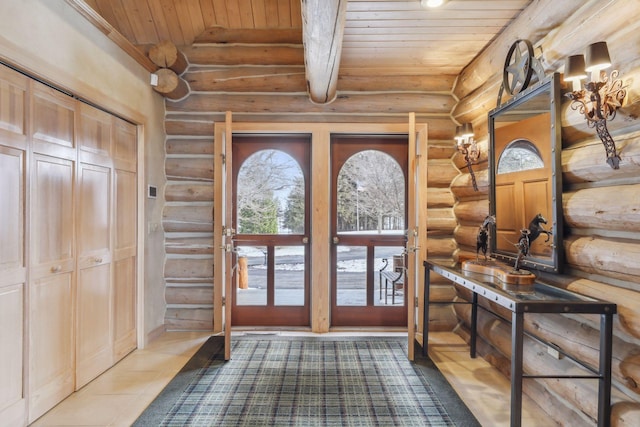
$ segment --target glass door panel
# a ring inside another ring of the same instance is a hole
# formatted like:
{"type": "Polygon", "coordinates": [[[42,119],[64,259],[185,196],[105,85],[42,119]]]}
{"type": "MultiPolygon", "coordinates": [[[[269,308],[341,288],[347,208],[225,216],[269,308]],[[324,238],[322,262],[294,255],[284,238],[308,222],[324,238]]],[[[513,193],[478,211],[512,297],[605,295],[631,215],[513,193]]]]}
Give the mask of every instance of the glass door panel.
{"type": "Polygon", "coordinates": [[[375,301],[375,306],[392,306],[404,304],[405,284],[405,278],[404,273],[406,268],[404,254],[405,248],[401,246],[377,246],[375,249],[375,277],[377,293],[377,297],[375,301]]]}
{"type": "Polygon", "coordinates": [[[367,306],[367,250],[366,246],[355,246],[337,245],[336,284],[336,304],[339,306],[367,306]]]}
{"type": "Polygon", "coordinates": [[[406,242],[406,190],[408,159],[408,140],[405,136],[333,136],[331,143],[331,167],[331,230],[334,244],[332,248],[331,326],[407,326],[407,307],[404,295],[404,262],[393,264],[394,259],[402,259],[406,242]],[[384,268],[386,258],[388,267],[384,268]]]}
{"type": "Polygon", "coordinates": [[[237,254],[237,278],[236,283],[237,287],[236,300],[237,305],[249,306],[253,305],[266,306],[267,302],[267,264],[266,259],[267,249],[263,246],[252,247],[246,246],[236,246],[237,254]]]}
{"type": "Polygon", "coordinates": [[[303,244],[298,246],[283,246],[275,248],[275,266],[274,271],[275,277],[274,284],[275,288],[274,303],[277,306],[305,306],[305,270],[306,248],[303,244]]]}

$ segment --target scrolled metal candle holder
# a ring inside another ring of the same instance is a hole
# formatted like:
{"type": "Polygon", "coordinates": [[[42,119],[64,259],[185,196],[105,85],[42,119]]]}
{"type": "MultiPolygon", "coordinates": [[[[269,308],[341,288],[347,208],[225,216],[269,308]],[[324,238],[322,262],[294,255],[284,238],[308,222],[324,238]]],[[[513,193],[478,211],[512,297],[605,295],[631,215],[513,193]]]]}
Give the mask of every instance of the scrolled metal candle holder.
{"type": "Polygon", "coordinates": [[[565,67],[565,81],[573,81],[573,91],[566,94],[572,101],[571,108],[580,112],[585,118],[589,127],[595,128],[598,135],[604,145],[606,151],[607,163],[614,169],[619,169],[620,157],[616,149],[615,143],[608,130],[606,122],[615,118],[617,110],[621,107],[625,97],[627,86],[618,78],[619,72],[615,69],[608,77],[603,70],[611,66],[611,61],[606,41],[601,41],[592,44],[587,48],[586,57],[582,55],[573,55],[568,57],[565,67]],[[587,77],[587,72],[591,73],[590,81],[584,84],[584,88],[580,89],[580,81],[587,77]]]}
{"type": "Polygon", "coordinates": [[[455,145],[457,149],[464,157],[466,165],[471,177],[473,189],[477,192],[478,188],[475,175],[471,164],[477,163],[480,157],[480,150],[474,138],[472,123],[466,123],[460,126],[457,126],[455,139],[456,141],[455,145]]]}
{"type": "Polygon", "coordinates": [[[619,169],[620,157],[616,149],[615,142],[611,136],[607,128],[607,120],[613,120],[626,95],[626,88],[621,79],[617,78],[619,74],[617,70],[613,70],[609,76],[603,75],[599,81],[586,83],[584,89],[565,94],[572,100],[571,108],[578,111],[583,114],[590,128],[595,128],[598,135],[604,145],[608,164],[614,169],[619,169]]]}

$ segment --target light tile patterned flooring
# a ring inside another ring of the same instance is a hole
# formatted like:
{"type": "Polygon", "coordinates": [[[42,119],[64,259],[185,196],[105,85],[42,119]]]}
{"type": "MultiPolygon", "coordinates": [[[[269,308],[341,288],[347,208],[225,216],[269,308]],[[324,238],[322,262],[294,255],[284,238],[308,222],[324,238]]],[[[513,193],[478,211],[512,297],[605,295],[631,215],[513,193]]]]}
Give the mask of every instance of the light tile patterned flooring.
{"type": "MultiPolygon", "coordinates": [[[[112,368],[80,390],[73,394],[36,421],[32,426],[130,426],[146,407],[190,358],[209,335],[205,333],[185,332],[168,332],[148,345],[146,349],[136,350],[112,368]]],[[[469,359],[468,347],[460,337],[452,333],[430,333],[430,356],[483,426],[488,427],[509,426],[509,381],[481,358],[469,359]]],[[[548,426],[555,425],[552,420],[542,415],[540,408],[526,398],[523,405],[523,426],[548,426]]],[[[354,333],[333,333],[344,336],[354,333]]],[[[283,336],[296,334],[281,332],[283,336]]],[[[368,333],[359,333],[358,335],[373,335],[368,333]]]]}

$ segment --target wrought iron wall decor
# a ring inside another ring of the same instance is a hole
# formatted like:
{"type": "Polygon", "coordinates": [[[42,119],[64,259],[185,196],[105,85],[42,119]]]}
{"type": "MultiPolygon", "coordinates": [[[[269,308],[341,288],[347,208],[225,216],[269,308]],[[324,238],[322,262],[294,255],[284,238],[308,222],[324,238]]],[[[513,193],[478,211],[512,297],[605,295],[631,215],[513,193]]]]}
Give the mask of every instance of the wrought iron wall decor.
{"type": "Polygon", "coordinates": [[[626,96],[626,86],[619,77],[619,71],[613,70],[608,77],[604,70],[611,66],[611,62],[606,42],[597,42],[588,47],[586,53],[586,61],[584,55],[573,55],[566,59],[564,80],[573,82],[573,91],[566,94],[572,101],[571,108],[583,114],[590,128],[595,128],[598,136],[604,145],[606,153],[606,162],[614,169],[619,169],[620,157],[617,151],[614,141],[607,128],[607,121],[614,119],[626,96]],[[587,73],[591,73],[590,80],[581,88],[580,82],[587,77],[587,73]]]}
{"type": "Polygon", "coordinates": [[[498,108],[501,104],[503,91],[507,91],[508,94],[514,96],[528,88],[531,83],[537,80],[533,79],[534,75],[539,83],[545,78],[544,70],[540,62],[534,55],[534,51],[533,46],[529,40],[523,39],[517,39],[511,46],[505,59],[505,63],[503,69],[503,80],[498,94],[497,103],[498,108]]]}

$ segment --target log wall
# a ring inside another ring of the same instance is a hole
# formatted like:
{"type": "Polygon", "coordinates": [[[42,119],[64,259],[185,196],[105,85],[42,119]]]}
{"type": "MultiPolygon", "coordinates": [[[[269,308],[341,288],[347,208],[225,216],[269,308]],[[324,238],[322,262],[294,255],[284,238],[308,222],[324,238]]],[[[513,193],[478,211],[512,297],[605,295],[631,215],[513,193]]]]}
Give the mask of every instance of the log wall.
{"type": "MultiPolygon", "coordinates": [[[[554,2],[545,0],[535,3],[462,72],[453,91],[459,101],[453,110],[454,120],[472,123],[485,154],[488,144],[487,121],[489,111],[494,108],[502,77],[502,65],[510,45],[518,38],[528,38],[534,45],[546,72],[562,71],[565,57],[583,52],[588,44],[603,40],[608,42],[613,64],[629,85],[626,103],[609,126],[622,158],[620,170],[613,170],[605,162],[604,148],[596,134],[571,107],[568,99],[562,99],[562,153],[565,271],[563,275],[542,274],[542,278],[558,286],[592,297],[604,299],[618,304],[618,314],[615,319],[613,347],[613,374],[614,380],[612,426],[635,425],[640,417],[640,321],[638,317],[640,294],[640,149],[638,110],[640,106],[640,63],[636,50],[628,47],[637,44],[637,33],[640,28],[640,3],[631,0],[554,2]]],[[[524,390],[556,419],[559,425],[594,425],[597,412],[597,381],[526,380],[524,390]]],[[[451,188],[457,202],[454,209],[457,225],[454,234],[458,256],[473,255],[477,227],[488,210],[488,164],[484,161],[474,167],[480,188],[479,192],[470,191],[470,176],[463,167],[463,160],[456,154],[453,162],[464,172],[452,181],[451,188]]],[[[528,315],[526,329],[552,342],[570,353],[597,365],[599,318],[591,316],[528,315]]],[[[482,342],[478,349],[488,361],[509,376],[510,328],[500,317],[506,314],[492,304],[486,304],[487,312],[481,310],[479,330],[482,342]]],[[[525,369],[528,373],[571,372],[575,369],[564,359],[555,359],[538,343],[527,341],[525,345],[525,369]]],[[[469,320],[468,307],[456,306],[457,315],[466,326],[458,329],[465,339],[469,320]]]]}
{"type": "Polygon", "coordinates": [[[166,203],[163,212],[163,225],[165,232],[165,246],[167,257],[165,261],[164,275],[166,284],[165,295],[167,306],[165,325],[168,330],[211,330],[213,323],[213,203],[214,199],[213,166],[214,145],[213,138],[213,121],[199,120],[191,126],[173,127],[170,122],[166,122],[167,135],[165,171],[167,178],[165,193],[166,203]],[[208,136],[202,129],[209,129],[208,136]]]}
{"type": "MultiPolygon", "coordinates": [[[[337,84],[338,94],[333,102],[321,105],[310,102],[306,84],[302,43],[296,40],[282,39],[283,35],[265,29],[240,33],[227,31],[223,41],[201,37],[192,46],[183,48],[188,65],[181,77],[188,83],[191,92],[180,100],[166,99],[165,128],[167,133],[165,170],[168,182],[165,190],[164,229],[167,234],[165,271],[167,312],[166,323],[168,329],[210,329],[214,309],[205,299],[212,293],[213,231],[213,123],[223,122],[227,111],[232,111],[234,123],[308,123],[312,126],[321,123],[408,123],[410,113],[415,113],[416,122],[427,125],[429,146],[428,155],[428,252],[430,257],[451,260],[456,247],[453,232],[457,223],[453,212],[454,198],[449,186],[460,170],[452,163],[455,126],[449,115],[456,102],[451,94],[455,76],[414,75],[394,70],[375,75],[360,75],[357,70],[341,70],[337,84]]],[[[440,309],[430,325],[435,330],[451,330],[459,323],[452,307],[440,309]]],[[[453,287],[443,282],[441,291],[432,293],[435,300],[451,300],[455,294],[453,287]]]]}
{"type": "MultiPolygon", "coordinates": [[[[427,258],[446,263],[451,263],[456,249],[456,245],[453,234],[457,224],[453,207],[455,200],[450,188],[451,180],[460,173],[452,161],[453,156],[456,151],[450,141],[429,142],[427,173],[427,258]]],[[[433,305],[430,310],[429,331],[452,331],[458,323],[452,306],[433,305]]],[[[434,278],[430,291],[430,302],[441,302],[452,301],[456,299],[455,290],[447,280],[439,280],[434,278]]]]}

